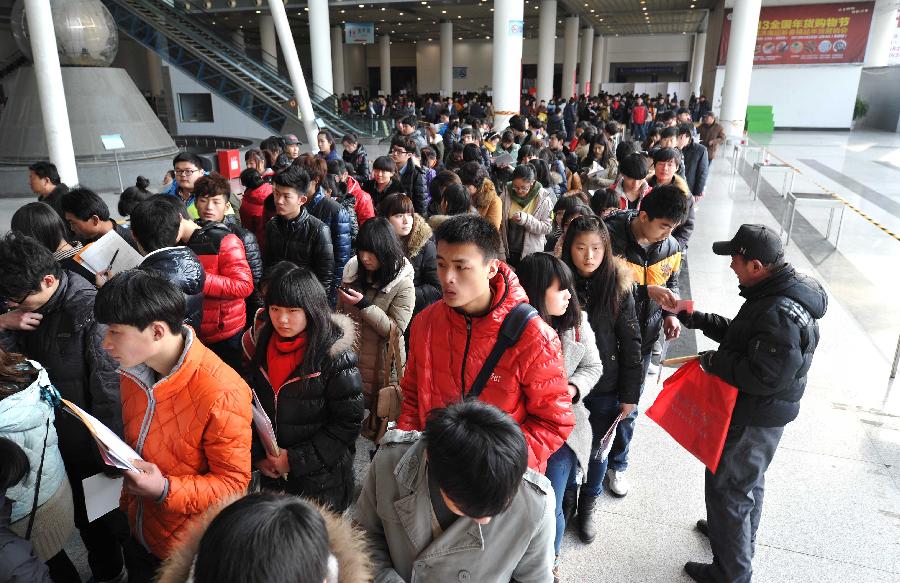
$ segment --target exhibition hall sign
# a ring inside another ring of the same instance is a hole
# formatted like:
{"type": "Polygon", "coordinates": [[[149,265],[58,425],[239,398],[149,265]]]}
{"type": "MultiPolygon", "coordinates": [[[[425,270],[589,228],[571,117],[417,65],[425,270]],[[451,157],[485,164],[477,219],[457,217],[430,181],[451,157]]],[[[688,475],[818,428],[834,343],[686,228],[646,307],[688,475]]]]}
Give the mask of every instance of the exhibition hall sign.
{"type": "MultiPolygon", "coordinates": [[[[850,3],[765,7],[761,9],[754,54],[754,65],[778,65],[860,63],[864,61],[866,47],[875,2],[850,3]]],[[[719,50],[719,66],[725,65],[731,29],[732,10],[726,10],[719,50]]]]}

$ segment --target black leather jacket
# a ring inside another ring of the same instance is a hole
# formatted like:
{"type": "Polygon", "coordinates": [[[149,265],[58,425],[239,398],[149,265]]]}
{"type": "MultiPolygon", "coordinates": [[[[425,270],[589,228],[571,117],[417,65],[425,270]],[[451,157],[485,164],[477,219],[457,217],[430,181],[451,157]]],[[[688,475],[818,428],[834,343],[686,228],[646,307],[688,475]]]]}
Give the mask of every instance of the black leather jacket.
{"type": "Polygon", "coordinates": [[[203,288],[205,281],[205,273],[199,260],[193,251],[185,246],[163,248],[150,253],[144,259],[139,268],[147,271],[151,271],[161,274],[171,281],[183,292],[186,302],[186,316],[184,321],[199,333],[202,317],[203,295],[203,288]]]}

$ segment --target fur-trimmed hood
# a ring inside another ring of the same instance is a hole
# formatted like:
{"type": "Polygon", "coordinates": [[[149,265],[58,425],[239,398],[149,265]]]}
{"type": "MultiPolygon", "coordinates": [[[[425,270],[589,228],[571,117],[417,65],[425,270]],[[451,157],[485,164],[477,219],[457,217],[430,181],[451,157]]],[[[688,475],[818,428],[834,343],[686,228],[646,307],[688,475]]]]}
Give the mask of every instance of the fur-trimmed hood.
{"type": "Polygon", "coordinates": [[[416,212],[413,216],[413,225],[407,241],[408,255],[410,259],[416,257],[431,239],[433,235],[433,231],[426,220],[416,212]]]}
{"type": "Polygon", "coordinates": [[[357,327],[355,321],[349,316],[343,313],[337,312],[331,314],[331,318],[333,323],[340,328],[343,334],[329,349],[329,355],[334,358],[347,351],[355,351],[354,347],[357,335],[357,327]]]}
{"type": "Polygon", "coordinates": [[[632,292],[633,284],[633,273],[625,260],[617,256],[614,261],[617,275],[617,291],[621,294],[632,292]]]}
{"type": "MultiPolygon", "coordinates": [[[[327,583],[356,583],[373,580],[372,569],[363,534],[351,526],[350,522],[322,508],[310,500],[305,500],[318,509],[324,519],[329,539],[331,552],[336,562],[330,561],[327,583]],[[336,565],[337,577],[333,572],[336,565]]],[[[203,535],[214,518],[226,507],[241,497],[233,497],[208,510],[202,518],[196,522],[184,544],[174,550],[161,566],[156,579],[157,583],[191,583],[193,579],[193,564],[203,535]]]]}

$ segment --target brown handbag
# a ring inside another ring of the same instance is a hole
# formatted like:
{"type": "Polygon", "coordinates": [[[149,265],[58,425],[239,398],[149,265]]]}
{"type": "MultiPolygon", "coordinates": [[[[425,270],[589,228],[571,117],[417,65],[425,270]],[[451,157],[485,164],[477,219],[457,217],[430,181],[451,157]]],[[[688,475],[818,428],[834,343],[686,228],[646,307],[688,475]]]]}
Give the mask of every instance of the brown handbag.
{"type": "Polygon", "coordinates": [[[387,430],[389,422],[397,421],[400,415],[402,400],[402,390],[400,386],[400,381],[403,375],[403,368],[401,364],[400,332],[396,325],[391,324],[386,357],[384,362],[381,388],[377,390],[370,404],[368,417],[363,421],[362,435],[378,444],[387,430]],[[397,382],[391,382],[391,373],[395,368],[397,373],[397,382]]]}

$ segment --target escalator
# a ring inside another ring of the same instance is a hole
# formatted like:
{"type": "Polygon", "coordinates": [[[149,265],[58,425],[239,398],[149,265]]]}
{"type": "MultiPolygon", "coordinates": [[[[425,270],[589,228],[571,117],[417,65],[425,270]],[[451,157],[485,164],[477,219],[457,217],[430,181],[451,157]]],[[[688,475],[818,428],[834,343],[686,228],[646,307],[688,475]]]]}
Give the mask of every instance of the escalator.
{"type": "MultiPolygon", "coordinates": [[[[293,133],[305,140],[291,82],[270,66],[250,59],[243,50],[239,50],[212,30],[201,24],[195,15],[154,0],[103,0],[121,31],[129,37],[157,53],[168,64],[176,67],[277,134],[293,133]]],[[[317,125],[337,136],[352,132],[363,138],[377,138],[371,130],[338,115],[337,98],[308,83],[317,125]]]]}

